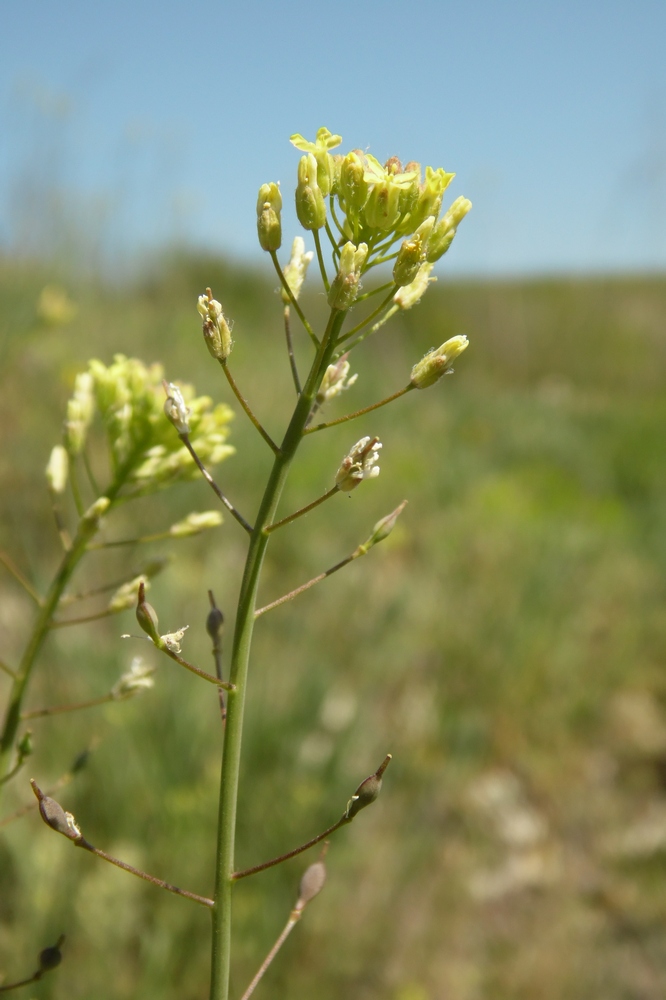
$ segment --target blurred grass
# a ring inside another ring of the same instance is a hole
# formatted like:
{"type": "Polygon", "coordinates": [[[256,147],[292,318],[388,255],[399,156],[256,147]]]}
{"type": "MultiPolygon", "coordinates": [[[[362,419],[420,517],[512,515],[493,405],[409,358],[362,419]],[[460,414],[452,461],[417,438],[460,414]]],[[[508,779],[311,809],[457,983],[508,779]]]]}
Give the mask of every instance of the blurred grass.
{"type": "MultiPolygon", "coordinates": [[[[329,853],[329,881],[260,988],[265,996],[399,1000],[662,997],[666,988],[666,893],[666,703],[665,660],[666,475],[664,459],[666,278],[445,284],[351,357],[360,381],[329,412],[334,417],[401,387],[418,357],[456,332],[472,341],[453,378],[350,425],[308,439],[282,504],[284,513],[322,493],[350,444],[367,432],[383,439],[382,475],[348,498],[340,496],[277,535],[269,553],[262,592],[267,602],[337,561],[364,539],[375,521],[407,497],[410,502],[394,535],[363,560],[260,621],[257,632],[248,708],[238,844],[241,868],[288,849],[336,820],[355,786],[391,751],[394,756],[380,801],[336,837],[329,853]]],[[[39,587],[45,587],[59,553],[42,474],[76,373],[92,355],[107,361],[118,351],[165,363],[166,375],[228,401],[227,386],[201,342],[194,298],[209,284],[235,322],[234,374],[272,433],[280,433],[292,396],[273,278],[212,259],[173,256],[121,288],[68,279],[76,317],[51,330],[35,314],[38,295],[55,273],[35,264],[0,261],[0,416],[1,546],[39,587]]],[[[92,842],[197,893],[211,892],[220,733],[215,696],[174,665],[160,662],[157,688],[134,701],[33,723],[36,753],[7,796],[7,811],[29,800],[28,774],[48,787],[85,746],[95,745],[88,767],[59,796],[92,842]]],[[[0,968],[9,980],[31,971],[37,951],[66,932],[64,965],[30,991],[36,998],[193,1000],[207,994],[208,914],[100,864],[45,829],[34,812],[0,831],[0,968]]],[[[203,630],[209,586],[227,615],[227,646],[245,545],[239,528],[229,519],[216,533],[173,545],[174,561],[150,594],[165,628],[190,624],[185,655],[210,670],[209,642],[203,630]]],[[[94,697],[107,691],[140,645],[119,642],[120,632],[135,631],[131,614],[54,634],[42,656],[29,707],[94,697]]],[[[241,992],[289,914],[305,859],[240,883],[236,894],[235,995],[241,992]]],[[[240,413],[232,430],[238,453],[219,469],[219,479],[250,520],[271,455],[240,413]]],[[[140,505],[117,534],[164,528],[189,511],[216,505],[201,482],[140,505]]],[[[15,663],[30,625],[31,606],[12,579],[0,575],[1,659],[15,663]]],[[[83,575],[92,585],[141,560],[144,551],[91,561],[83,575]]],[[[306,307],[320,315],[324,302],[315,296],[306,307]]]]}

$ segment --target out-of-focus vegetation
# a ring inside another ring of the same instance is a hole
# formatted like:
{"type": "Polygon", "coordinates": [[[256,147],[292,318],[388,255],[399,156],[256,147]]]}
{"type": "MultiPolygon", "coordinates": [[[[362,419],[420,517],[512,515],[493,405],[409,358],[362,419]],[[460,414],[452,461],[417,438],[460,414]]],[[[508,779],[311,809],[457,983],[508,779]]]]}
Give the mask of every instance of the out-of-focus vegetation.
{"type": "MultiPolygon", "coordinates": [[[[467,333],[471,345],[450,379],[356,422],[312,436],[300,455],[280,510],[285,514],[328,489],[342,456],[362,434],[378,434],[384,443],[381,477],[277,533],[268,557],[263,590],[266,603],[344,557],[405,497],[411,501],[392,537],[368,556],[260,621],[255,641],[240,809],[238,864],[244,868],[290,848],[337,820],[352,790],[390,751],[395,756],[378,803],[334,838],[328,857],[329,881],[259,988],[266,997],[366,1000],[662,998],[666,989],[666,626],[664,572],[666,568],[666,279],[443,283],[352,355],[359,382],[328,409],[330,419],[404,386],[414,361],[455,333],[467,333]]],[[[209,284],[234,321],[233,373],[272,433],[282,428],[293,396],[273,278],[211,260],[183,258],[166,261],[128,288],[58,280],[50,270],[5,260],[0,266],[0,456],[2,548],[40,590],[47,584],[59,550],[43,473],[76,372],[94,355],[108,363],[116,352],[164,362],[167,377],[234,404],[201,339],[195,299],[209,284]]],[[[211,892],[220,741],[216,692],[167,661],[157,661],[157,688],[129,702],[32,722],[36,752],[5,795],[5,815],[30,801],[29,775],[48,789],[85,747],[93,750],[87,765],[58,796],[94,844],[198,893],[211,892]]],[[[209,914],[112,869],[45,829],[35,810],[0,830],[0,968],[8,981],[31,972],[37,952],[65,932],[64,964],[31,990],[35,998],[195,1000],[207,992],[209,914]]],[[[165,629],[189,624],[184,651],[188,658],[212,670],[205,620],[209,587],[227,614],[227,645],[244,552],[242,530],[229,518],[214,533],[172,544],[173,561],[150,592],[165,629]]],[[[131,613],[52,634],[36,669],[29,709],[103,695],[146,643],[118,639],[137,628],[131,613]]],[[[306,860],[302,858],[240,883],[236,891],[235,993],[242,991],[288,916],[306,860]]],[[[219,469],[223,488],[250,520],[271,454],[240,413],[231,434],[238,453],[219,469]]],[[[157,532],[190,510],[215,506],[203,481],[141,502],[126,533],[157,532]]],[[[10,575],[0,572],[0,658],[14,664],[30,627],[33,607],[10,575]]],[[[148,553],[125,550],[87,565],[80,586],[96,586],[148,553]]]]}

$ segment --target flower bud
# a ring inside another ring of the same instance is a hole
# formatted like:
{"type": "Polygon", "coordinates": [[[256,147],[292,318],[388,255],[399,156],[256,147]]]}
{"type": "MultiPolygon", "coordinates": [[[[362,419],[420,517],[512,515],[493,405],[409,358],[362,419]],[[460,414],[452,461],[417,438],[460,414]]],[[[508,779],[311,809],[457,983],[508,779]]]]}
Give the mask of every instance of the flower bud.
{"type": "Polygon", "coordinates": [[[92,535],[98,530],[102,518],[112,504],[108,497],[100,497],[86,510],[81,519],[81,528],[85,529],[86,533],[92,535]]]}
{"type": "Polygon", "coordinates": [[[452,173],[447,173],[442,167],[435,170],[427,165],[425,173],[425,180],[421,188],[418,199],[408,220],[411,228],[418,226],[429,217],[436,218],[440,210],[443,193],[456,175],[452,173]]]}
{"type": "Polygon", "coordinates": [[[316,404],[321,407],[343,391],[351,387],[359,377],[355,374],[348,378],[349,369],[348,354],[344,354],[335,364],[329,365],[325,373],[316,396],[316,404]]]}
{"type": "Polygon", "coordinates": [[[125,700],[137,694],[141,691],[154,687],[154,681],[152,675],[155,671],[155,668],[144,663],[141,657],[135,657],[132,661],[129,670],[122,675],[111,690],[111,695],[114,700],[125,700]]]}
{"type": "MultiPolygon", "coordinates": [[[[294,299],[298,299],[306,274],[308,267],[314,256],[313,251],[305,252],[305,244],[301,236],[296,236],[293,242],[290,260],[283,270],[284,277],[293,295],[294,299]]],[[[291,300],[285,289],[281,287],[281,298],[287,306],[291,300]]]]}
{"type": "Polygon", "coordinates": [[[56,445],[52,450],[45,472],[49,489],[55,494],[62,494],[66,487],[68,476],[69,467],[68,451],[61,445],[56,445]]]}
{"type": "Polygon", "coordinates": [[[363,480],[377,477],[381,469],[376,465],[379,451],[382,446],[378,438],[371,438],[367,436],[359,440],[344,459],[337,472],[335,482],[341,492],[351,493],[363,480]]]}
{"type": "Polygon", "coordinates": [[[359,546],[359,554],[364,554],[373,546],[379,542],[383,541],[392,532],[399,517],[408,502],[406,499],[391,513],[377,522],[374,527],[371,534],[368,539],[363,545],[359,546]]]}
{"type": "Polygon", "coordinates": [[[388,754],[379,768],[375,773],[364,780],[358,787],[347,805],[345,816],[348,820],[353,819],[360,810],[371,804],[376,800],[380,793],[382,785],[383,774],[392,758],[392,754],[388,754]]]}
{"type": "Polygon", "coordinates": [[[424,358],[413,367],[411,374],[411,382],[417,389],[423,389],[432,385],[451,369],[451,365],[455,358],[467,348],[469,341],[465,335],[459,335],[450,339],[438,348],[427,353],[424,358]]]}
{"type": "Polygon", "coordinates": [[[416,231],[411,237],[403,242],[397,256],[393,271],[394,283],[400,287],[409,285],[414,281],[425,258],[425,251],[435,220],[429,217],[416,231]]]}
{"type": "Polygon", "coordinates": [[[221,304],[212,297],[211,289],[207,288],[206,293],[198,297],[197,308],[203,319],[203,333],[205,342],[210,354],[219,361],[224,361],[230,354],[232,347],[231,329],[223,313],[221,304]]]}
{"type": "Polygon", "coordinates": [[[223,523],[223,516],[219,511],[213,510],[202,512],[192,512],[184,519],[172,525],[169,529],[169,534],[174,537],[188,537],[216,527],[223,523]]]}
{"type": "Polygon", "coordinates": [[[281,245],[281,216],[282,200],[278,184],[273,182],[260,186],[257,203],[257,227],[260,246],[266,251],[277,251],[281,245]]]}
{"type": "Polygon", "coordinates": [[[69,453],[74,455],[80,453],[84,445],[88,429],[91,423],[95,409],[95,384],[92,374],[88,371],[77,374],[75,379],[73,396],[67,403],[67,413],[64,427],[65,445],[69,453]]]}
{"type": "Polygon", "coordinates": [[[18,742],[16,746],[18,757],[21,762],[28,757],[32,755],[33,751],[32,734],[32,730],[27,730],[18,742]]]}
{"type": "Polygon", "coordinates": [[[358,294],[358,288],[362,270],[368,255],[368,246],[364,243],[359,244],[358,249],[352,242],[348,242],[342,247],[338,273],[331,284],[328,299],[329,307],[344,311],[349,309],[358,294]]]}
{"type": "Polygon", "coordinates": [[[354,150],[346,155],[342,160],[340,166],[339,194],[344,204],[347,214],[357,215],[365,204],[369,191],[369,185],[365,178],[365,168],[363,155],[359,150],[354,150]]]}
{"type": "Polygon", "coordinates": [[[428,242],[426,257],[428,262],[434,262],[441,258],[449,248],[455,236],[458,224],[472,208],[472,202],[462,196],[455,200],[442,218],[435,224],[428,242]]]}
{"type": "Polygon", "coordinates": [[[425,263],[420,268],[415,278],[410,284],[399,288],[393,297],[394,303],[401,309],[406,310],[411,308],[418,303],[427,290],[429,283],[437,280],[436,277],[430,277],[434,266],[432,263],[425,263]]]}
{"type": "Polygon", "coordinates": [[[326,219],[326,208],[322,191],[317,180],[317,163],[312,153],[308,153],[301,158],[298,169],[298,183],[295,196],[296,211],[299,222],[307,230],[317,230],[324,226],[326,219]]]}
{"type": "Polygon", "coordinates": [[[370,227],[386,232],[393,230],[400,216],[400,202],[401,188],[388,177],[372,186],[364,207],[364,216],[366,224],[370,227]]]}
{"type": "Polygon", "coordinates": [[[180,435],[185,435],[189,434],[190,430],[188,419],[190,412],[186,405],[182,394],[180,390],[175,384],[164,381],[163,384],[167,398],[164,405],[164,412],[167,418],[173,425],[180,435]]]}

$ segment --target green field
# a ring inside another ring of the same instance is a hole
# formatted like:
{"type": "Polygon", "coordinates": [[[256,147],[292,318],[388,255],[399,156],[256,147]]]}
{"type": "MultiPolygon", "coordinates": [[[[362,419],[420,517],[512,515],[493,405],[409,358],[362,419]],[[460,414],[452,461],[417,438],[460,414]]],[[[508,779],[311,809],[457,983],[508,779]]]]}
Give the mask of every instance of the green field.
{"type": "MultiPolygon", "coordinates": [[[[351,358],[359,382],[326,413],[330,419],[401,388],[424,351],[461,332],[471,339],[454,376],[357,421],[311,437],[301,451],[280,510],[285,514],[328,489],[341,458],[363,433],[381,436],[381,476],[278,533],[269,552],[260,599],[265,604],[346,556],[403,498],[410,501],[393,536],[350,567],[259,621],[254,648],[239,818],[239,866],[244,867],[291,848],[336,821],[357,783],[393,753],[380,800],[330,843],[327,888],[308,910],[255,996],[288,1000],[637,1000],[666,994],[666,447],[666,278],[439,282],[420,304],[363,345],[351,358]]],[[[293,395],[284,348],[280,305],[270,272],[238,269],[217,260],[175,256],[123,286],[66,278],[36,264],[0,261],[0,547],[40,591],[47,586],[60,552],[43,473],[77,371],[94,355],[107,362],[118,352],[164,363],[167,379],[188,382],[239,410],[202,342],[195,298],[209,284],[234,321],[233,374],[271,432],[280,433],[293,395]],[[62,282],[79,310],[70,322],[51,327],[37,316],[37,296],[50,281],[62,282]]],[[[140,698],[32,723],[35,753],[4,795],[4,816],[30,801],[29,776],[48,789],[88,747],[89,763],[58,796],[93,843],[195,893],[211,892],[221,727],[215,692],[155,653],[157,687],[140,698]]],[[[8,982],[32,971],[38,950],[67,934],[61,968],[18,996],[81,1000],[199,1000],[208,992],[208,914],[99,862],[46,829],[35,811],[0,829],[0,971],[8,982]]],[[[213,669],[204,625],[209,587],[226,613],[228,646],[244,551],[242,532],[230,518],[212,534],[147,549],[175,557],[150,593],[167,628],[190,624],[185,650],[192,661],[213,669]]],[[[39,662],[28,704],[29,709],[104,695],[142,645],[118,637],[137,630],[131,611],[114,618],[52,633],[39,662]]],[[[239,996],[288,917],[306,861],[302,858],[240,883],[235,894],[234,995],[239,996]]],[[[271,454],[240,412],[230,438],[238,452],[218,469],[225,490],[251,519],[271,454]]],[[[216,507],[212,493],[199,481],[145,501],[114,523],[118,536],[160,531],[188,512],[216,507]]],[[[0,660],[16,663],[30,628],[34,607],[0,565],[0,660]]],[[[138,564],[147,552],[124,550],[86,563],[76,587],[94,587],[138,564]]],[[[304,299],[313,314],[324,309],[322,298],[304,299]]]]}

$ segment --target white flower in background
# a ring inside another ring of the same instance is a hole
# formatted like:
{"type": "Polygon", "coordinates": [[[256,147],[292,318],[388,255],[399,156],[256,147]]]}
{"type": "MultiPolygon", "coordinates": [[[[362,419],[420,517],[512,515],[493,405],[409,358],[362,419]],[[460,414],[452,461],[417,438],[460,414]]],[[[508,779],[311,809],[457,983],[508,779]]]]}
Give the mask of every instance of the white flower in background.
{"type": "Polygon", "coordinates": [[[141,657],[134,657],[129,668],[119,679],[112,689],[111,694],[114,700],[124,700],[154,686],[154,680],[152,676],[155,671],[155,667],[145,664],[141,657]]]}

